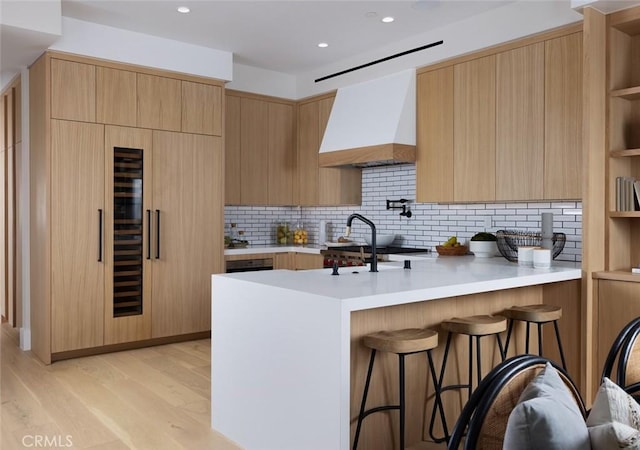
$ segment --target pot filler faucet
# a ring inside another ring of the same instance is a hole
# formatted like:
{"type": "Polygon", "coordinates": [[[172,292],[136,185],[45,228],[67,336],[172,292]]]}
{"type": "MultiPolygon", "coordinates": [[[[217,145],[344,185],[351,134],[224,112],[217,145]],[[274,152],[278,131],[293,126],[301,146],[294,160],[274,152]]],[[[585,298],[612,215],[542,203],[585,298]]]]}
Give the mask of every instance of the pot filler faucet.
{"type": "Polygon", "coordinates": [[[345,233],[345,237],[348,237],[350,234],[352,221],[356,218],[368,225],[371,229],[371,244],[372,250],[371,259],[370,272],[378,272],[377,267],[376,235],[376,228],[373,222],[363,216],[359,214],[351,214],[347,220],[347,224],[345,233]]]}

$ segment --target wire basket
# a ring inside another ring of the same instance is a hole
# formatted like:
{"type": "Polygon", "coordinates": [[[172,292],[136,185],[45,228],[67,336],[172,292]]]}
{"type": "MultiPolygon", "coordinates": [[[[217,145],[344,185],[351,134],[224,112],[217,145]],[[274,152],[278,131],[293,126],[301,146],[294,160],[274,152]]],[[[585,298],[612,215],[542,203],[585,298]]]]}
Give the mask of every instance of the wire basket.
{"type": "MultiPolygon", "coordinates": [[[[499,251],[503,257],[512,262],[518,262],[518,247],[527,246],[539,247],[542,243],[542,237],[540,232],[505,230],[500,230],[496,233],[497,241],[497,246],[499,251]]],[[[554,259],[561,253],[564,248],[567,236],[563,233],[553,233],[552,242],[552,258],[554,259]]]]}

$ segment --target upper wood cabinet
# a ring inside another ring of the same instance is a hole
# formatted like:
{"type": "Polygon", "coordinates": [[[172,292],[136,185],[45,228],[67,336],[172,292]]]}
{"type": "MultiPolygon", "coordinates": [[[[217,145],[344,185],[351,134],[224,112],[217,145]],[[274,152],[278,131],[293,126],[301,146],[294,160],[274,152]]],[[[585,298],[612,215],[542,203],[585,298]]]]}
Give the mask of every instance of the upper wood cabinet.
{"type": "Polygon", "coordinates": [[[96,74],[94,65],[52,58],[51,63],[51,114],[52,118],[90,122],[96,122],[96,74]]]}
{"type": "Polygon", "coordinates": [[[545,139],[544,198],[551,199],[572,199],[581,198],[582,193],[582,60],[583,34],[581,32],[545,41],[545,139]]]}
{"type": "Polygon", "coordinates": [[[180,131],[182,118],[182,100],[181,81],[170,78],[139,73],[137,75],[137,127],[174,131],[180,131]]]}
{"type": "Polygon", "coordinates": [[[356,168],[320,168],[318,161],[319,150],[332,107],[335,95],[325,95],[301,102],[298,107],[298,173],[297,188],[294,193],[300,205],[352,205],[361,203],[361,170],[356,168]]]}
{"type": "Polygon", "coordinates": [[[97,105],[96,120],[100,123],[135,127],[137,123],[137,78],[135,72],[103,67],[96,67],[96,74],[97,81],[96,86],[96,101],[97,105]]]}
{"type": "Polygon", "coordinates": [[[277,103],[268,103],[268,188],[268,205],[293,205],[293,188],[296,166],[294,118],[295,110],[293,105],[277,103]]]}
{"type": "Polygon", "coordinates": [[[496,65],[496,153],[495,157],[496,167],[496,200],[530,200],[543,198],[544,134],[544,72],[545,50],[544,43],[537,43],[497,54],[496,65]]]}
{"type": "Polygon", "coordinates": [[[295,140],[295,103],[291,101],[235,91],[226,91],[225,148],[226,184],[225,203],[232,205],[294,205],[294,181],[297,172],[295,140]]]}
{"type": "Polygon", "coordinates": [[[495,201],[495,132],[496,70],[495,57],[493,55],[462,63],[454,66],[454,181],[454,201],[495,201]]]}
{"type": "Polygon", "coordinates": [[[269,109],[266,101],[249,98],[241,98],[241,163],[240,167],[241,191],[241,203],[245,205],[264,205],[268,203],[268,178],[269,156],[268,151],[269,109]]]}
{"type": "Polygon", "coordinates": [[[182,81],[182,132],[222,136],[222,87],[186,81],[182,81]]]}
{"type": "Polygon", "coordinates": [[[320,141],[321,143],[319,121],[319,102],[313,102],[303,103],[298,106],[298,171],[297,188],[295,193],[297,197],[297,202],[301,205],[319,205],[319,163],[318,158],[320,141]]]}
{"type": "Polygon", "coordinates": [[[417,80],[417,114],[420,126],[417,127],[417,144],[418,150],[416,164],[416,195],[418,201],[443,202],[453,200],[454,161],[453,154],[454,130],[453,79],[453,65],[432,71],[419,74],[417,80]]]}
{"type": "Polygon", "coordinates": [[[237,96],[226,95],[225,102],[225,204],[232,205],[237,205],[241,204],[241,134],[242,130],[241,119],[241,98],[237,96]]]}
{"type": "Polygon", "coordinates": [[[525,201],[534,200],[579,199],[581,195],[582,59],[582,31],[577,24],[568,27],[482,51],[420,69],[417,78],[417,134],[416,199],[421,202],[525,201]]]}

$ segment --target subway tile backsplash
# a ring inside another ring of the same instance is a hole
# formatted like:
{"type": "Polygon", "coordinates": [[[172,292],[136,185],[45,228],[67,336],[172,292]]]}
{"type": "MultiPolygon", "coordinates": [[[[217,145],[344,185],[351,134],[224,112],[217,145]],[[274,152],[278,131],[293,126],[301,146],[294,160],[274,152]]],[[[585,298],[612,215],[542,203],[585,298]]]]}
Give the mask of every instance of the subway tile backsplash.
{"type": "MultiPolygon", "coordinates": [[[[335,240],[344,233],[347,216],[355,212],[360,213],[373,221],[379,233],[393,233],[397,235],[394,245],[412,246],[433,248],[452,235],[457,235],[460,240],[465,241],[479,231],[496,231],[502,229],[528,230],[539,231],[542,211],[554,213],[554,231],[566,233],[567,237],[566,245],[558,260],[581,261],[582,206],[580,201],[487,203],[449,204],[415,203],[415,166],[411,164],[367,168],[363,169],[362,192],[362,205],[353,207],[265,207],[225,206],[225,227],[228,234],[230,223],[236,223],[238,230],[244,231],[244,238],[254,245],[275,244],[275,227],[278,221],[288,221],[294,228],[297,222],[302,222],[309,233],[310,244],[318,244],[319,221],[324,220],[329,224],[329,238],[335,240]],[[397,200],[401,198],[410,200],[411,218],[401,217],[398,210],[386,210],[386,199],[397,200]]],[[[361,242],[370,229],[360,221],[353,221],[351,237],[361,242]]]]}

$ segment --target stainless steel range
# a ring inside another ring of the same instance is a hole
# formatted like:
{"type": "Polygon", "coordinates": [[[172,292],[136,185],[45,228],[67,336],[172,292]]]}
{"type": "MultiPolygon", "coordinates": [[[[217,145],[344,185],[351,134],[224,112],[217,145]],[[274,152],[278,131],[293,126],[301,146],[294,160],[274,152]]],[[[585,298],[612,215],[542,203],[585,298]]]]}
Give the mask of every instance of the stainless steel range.
{"type": "MultiPolygon", "coordinates": [[[[355,245],[351,246],[330,247],[326,250],[320,251],[324,257],[324,267],[327,268],[333,267],[333,263],[337,262],[339,267],[361,266],[370,260],[372,254],[370,246],[362,245],[355,245]]],[[[388,255],[395,254],[427,253],[432,250],[425,248],[401,247],[376,247],[377,261],[389,261],[388,255]]]]}

